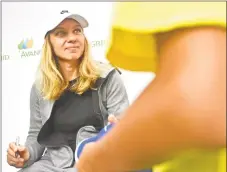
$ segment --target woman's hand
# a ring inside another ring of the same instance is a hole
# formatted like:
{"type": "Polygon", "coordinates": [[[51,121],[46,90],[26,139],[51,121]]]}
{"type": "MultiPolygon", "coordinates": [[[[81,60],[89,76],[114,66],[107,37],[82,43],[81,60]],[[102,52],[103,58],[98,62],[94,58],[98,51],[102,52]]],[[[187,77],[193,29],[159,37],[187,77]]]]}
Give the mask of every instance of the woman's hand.
{"type": "Polygon", "coordinates": [[[24,146],[20,146],[22,145],[16,146],[17,145],[13,142],[11,143],[10,143],[8,148],[7,151],[7,163],[11,166],[13,166],[17,168],[23,168],[25,163],[26,163],[29,158],[30,155],[28,149],[24,146]],[[18,153],[17,158],[16,155],[17,151],[18,153]]]}

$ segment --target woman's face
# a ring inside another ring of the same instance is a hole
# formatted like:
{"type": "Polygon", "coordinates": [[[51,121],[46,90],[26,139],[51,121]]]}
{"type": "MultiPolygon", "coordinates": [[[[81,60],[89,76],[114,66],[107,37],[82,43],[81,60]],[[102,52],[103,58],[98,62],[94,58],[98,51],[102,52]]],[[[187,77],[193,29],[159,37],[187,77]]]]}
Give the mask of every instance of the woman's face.
{"type": "Polygon", "coordinates": [[[52,45],[54,51],[59,60],[65,60],[69,61],[74,60],[78,60],[83,54],[85,46],[85,37],[83,33],[83,29],[82,28],[78,22],[72,19],[66,19],[60,23],[50,34],[50,41],[52,45]]]}

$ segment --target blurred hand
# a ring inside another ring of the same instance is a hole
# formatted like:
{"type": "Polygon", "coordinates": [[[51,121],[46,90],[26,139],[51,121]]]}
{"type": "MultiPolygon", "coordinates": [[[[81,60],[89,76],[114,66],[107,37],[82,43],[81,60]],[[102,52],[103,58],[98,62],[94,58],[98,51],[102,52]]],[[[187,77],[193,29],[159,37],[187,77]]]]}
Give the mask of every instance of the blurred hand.
{"type": "Polygon", "coordinates": [[[114,115],[110,114],[108,117],[108,123],[112,123],[110,124],[114,123],[117,123],[118,121],[118,120],[114,115]]]}
{"type": "Polygon", "coordinates": [[[16,145],[13,141],[11,144],[10,142],[7,152],[7,163],[11,166],[13,166],[17,168],[23,168],[25,163],[26,163],[29,158],[30,155],[28,149],[24,146],[20,146],[22,145],[16,146],[16,145]],[[16,152],[18,152],[18,156],[16,158],[16,152]]]}

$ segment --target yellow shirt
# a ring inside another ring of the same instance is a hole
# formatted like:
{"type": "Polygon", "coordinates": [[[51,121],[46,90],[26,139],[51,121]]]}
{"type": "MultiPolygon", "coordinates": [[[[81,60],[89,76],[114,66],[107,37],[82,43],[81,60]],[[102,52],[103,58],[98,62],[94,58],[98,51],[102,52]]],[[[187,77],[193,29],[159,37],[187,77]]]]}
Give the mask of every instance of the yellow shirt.
{"type": "MultiPolygon", "coordinates": [[[[165,32],[184,27],[205,26],[211,26],[213,25],[222,27],[226,27],[226,2],[120,2],[115,4],[113,11],[113,20],[110,37],[108,41],[107,58],[111,63],[121,68],[134,71],[147,71],[156,72],[158,59],[156,52],[156,41],[154,36],[156,33],[165,32]]],[[[221,150],[211,151],[189,151],[181,154],[177,158],[158,166],[154,167],[154,172],[226,172],[226,149],[221,150]]]]}
{"type": "Polygon", "coordinates": [[[107,59],[113,64],[124,69],[135,71],[150,71],[154,72],[156,71],[158,59],[157,60],[155,40],[153,35],[157,33],[170,31],[178,28],[208,25],[216,25],[226,27],[226,2],[120,2],[115,4],[113,9],[112,28],[109,40],[107,52],[107,59]]]}
{"type": "Polygon", "coordinates": [[[153,167],[153,172],[226,172],[226,149],[223,149],[219,150],[208,151],[204,150],[193,150],[187,151],[178,155],[177,157],[169,161],[153,167]]]}

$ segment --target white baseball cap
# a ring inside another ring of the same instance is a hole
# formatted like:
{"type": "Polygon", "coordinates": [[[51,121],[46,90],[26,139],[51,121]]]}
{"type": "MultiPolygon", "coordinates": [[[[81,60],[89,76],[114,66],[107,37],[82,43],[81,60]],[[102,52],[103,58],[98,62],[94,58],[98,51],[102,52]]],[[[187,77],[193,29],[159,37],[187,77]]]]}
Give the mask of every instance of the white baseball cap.
{"type": "Polygon", "coordinates": [[[82,16],[78,14],[71,13],[67,10],[61,10],[63,11],[59,11],[59,13],[53,16],[51,20],[49,21],[48,22],[47,31],[46,29],[45,38],[47,34],[47,33],[52,30],[59,25],[62,21],[66,19],[66,18],[73,19],[78,22],[81,26],[83,28],[89,27],[88,26],[89,24],[87,20],[82,16]]]}

